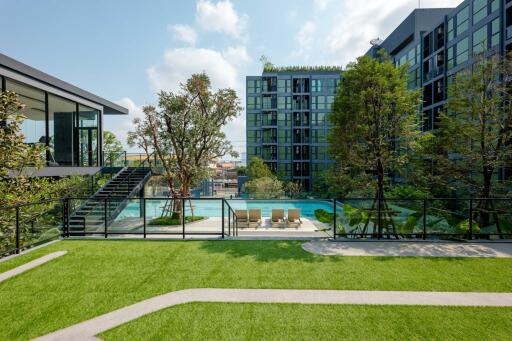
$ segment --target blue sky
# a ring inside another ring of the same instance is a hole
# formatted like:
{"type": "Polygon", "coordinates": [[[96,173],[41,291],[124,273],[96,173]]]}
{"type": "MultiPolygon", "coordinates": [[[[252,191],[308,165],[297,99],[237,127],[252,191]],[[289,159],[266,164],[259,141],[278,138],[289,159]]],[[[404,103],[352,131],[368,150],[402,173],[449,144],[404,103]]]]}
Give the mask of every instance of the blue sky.
{"type": "MultiPolygon", "coordinates": [[[[210,75],[215,87],[231,87],[237,89],[243,104],[245,94],[244,83],[246,75],[256,75],[261,73],[260,55],[265,55],[278,65],[345,65],[368,50],[370,39],[378,37],[385,38],[418,4],[417,0],[220,0],[191,0],[185,1],[143,0],[0,0],[0,52],[131,109],[129,117],[110,117],[105,120],[106,129],[114,131],[123,141],[134,117],[139,116],[142,105],[155,103],[157,90],[175,90],[191,73],[205,71],[210,75]]],[[[238,151],[245,149],[245,114],[226,127],[226,132],[238,151]]],[[[450,7],[459,4],[461,0],[422,0],[422,7],[450,7]]]]}

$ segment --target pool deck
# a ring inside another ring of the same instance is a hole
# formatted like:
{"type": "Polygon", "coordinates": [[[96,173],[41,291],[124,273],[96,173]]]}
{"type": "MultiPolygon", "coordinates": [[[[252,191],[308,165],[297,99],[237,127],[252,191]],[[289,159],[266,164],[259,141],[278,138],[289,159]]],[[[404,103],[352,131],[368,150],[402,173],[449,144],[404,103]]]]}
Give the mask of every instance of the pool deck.
{"type": "MultiPolygon", "coordinates": [[[[325,230],[329,226],[307,218],[301,218],[303,224],[298,228],[279,228],[271,226],[270,217],[262,217],[262,226],[259,228],[239,228],[237,237],[244,238],[324,238],[328,238],[332,236],[331,230],[325,230]]],[[[221,233],[222,229],[222,217],[211,217],[206,219],[186,224],[185,229],[186,233],[193,233],[196,238],[204,238],[210,236],[215,233],[221,233]]],[[[183,227],[181,225],[175,226],[151,226],[147,225],[146,231],[151,233],[151,238],[182,238],[183,227]],[[160,234],[156,234],[157,232],[169,233],[173,233],[176,235],[160,234]]],[[[123,231],[130,232],[142,232],[143,221],[139,218],[124,218],[115,222],[109,227],[109,231],[118,233],[123,231]]],[[[226,216],[224,228],[226,236],[230,230],[227,217],[226,216]]],[[[125,235],[116,235],[121,238],[129,237],[128,233],[125,235]]],[[[231,222],[231,235],[233,235],[233,222],[231,222]]]]}

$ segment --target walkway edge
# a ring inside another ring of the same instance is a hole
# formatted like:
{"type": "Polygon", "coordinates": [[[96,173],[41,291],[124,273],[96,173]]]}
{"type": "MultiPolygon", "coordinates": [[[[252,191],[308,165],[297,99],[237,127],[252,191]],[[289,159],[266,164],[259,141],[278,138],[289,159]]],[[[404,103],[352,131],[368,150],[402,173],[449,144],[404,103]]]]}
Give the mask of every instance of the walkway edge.
{"type": "Polygon", "coordinates": [[[456,306],[512,307],[512,293],[470,293],[448,292],[418,292],[396,291],[354,291],[332,290],[299,290],[277,289],[215,289],[189,289],[172,292],[151,298],[74,325],[35,339],[39,341],[74,340],[94,340],[96,335],[148,314],[170,307],[181,304],[195,302],[267,303],[329,304],[401,305],[456,306]]]}
{"type": "Polygon", "coordinates": [[[0,273],[0,283],[6,280],[25,272],[39,266],[64,255],[68,252],[66,251],[57,251],[41,257],[19,266],[15,268],[2,273],[0,273]]]}

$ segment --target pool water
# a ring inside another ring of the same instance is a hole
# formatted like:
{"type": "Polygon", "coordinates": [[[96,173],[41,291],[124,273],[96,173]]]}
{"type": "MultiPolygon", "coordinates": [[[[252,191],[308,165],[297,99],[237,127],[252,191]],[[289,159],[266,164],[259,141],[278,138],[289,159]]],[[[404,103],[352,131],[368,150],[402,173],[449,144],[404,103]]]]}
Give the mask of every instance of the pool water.
{"type": "MultiPolygon", "coordinates": [[[[270,217],[272,209],[281,208],[285,210],[285,214],[288,209],[301,209],[301,217],[314,218],[314,211],[318,209],[323,209],[331,213],[333,212],[333,202],[318,200],[291,201],[281,200],[257,200],[253,201],[243,200],[227,200],[227,202],[234,210],[239,209],[246,209],[261,208],[263,217],[270,217]]],[[[205,217],[222,217],[222,202],[218,200],[192,200],[192,206],[194,211],[194,215],[205,217]]],[[[156,200],[146,199],[146,217],[150,219],[161,216],[162,211],[165,204],[166,200],[156,200]]],[[[138,200],[129,204],[120,214],[117,219],[136,217],[140,217],[140,204],[138,200]]],[[[186,200],[185,207],[186,214],[190,216],[190,202],[186,200]]],[[[226,204],[225,208],[227,213],[228,208],[226,204]]]]}

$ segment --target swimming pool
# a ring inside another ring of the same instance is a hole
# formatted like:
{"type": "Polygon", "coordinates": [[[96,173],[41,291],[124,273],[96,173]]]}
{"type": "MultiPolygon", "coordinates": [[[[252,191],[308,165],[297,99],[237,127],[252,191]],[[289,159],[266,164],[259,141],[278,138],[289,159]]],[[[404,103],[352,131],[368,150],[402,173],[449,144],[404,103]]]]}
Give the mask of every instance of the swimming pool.
{"type": "MultiPolygon", "coordinates": [[[[270,217],[272,209],[281,208],[286,210],[297,208],[301,210],[301,216],[308,218],[314,218],[314,211],[318,209],[323,209],[331,213],[333,212],[333,206],[332,202],[320,200],[304,200],[300,201],[276,200],[226,200],[229,205],[234,209],[246,209],[261,208],[263,217],[270,217]]],[[[192,206],[194,210],[194,215],[206,217],[222,217],[222,202],[217,198],[216,200],[192,200],[192,206]]],[[[166,200],[162,200],[146,199],[146,218],[152,218],[161,216],[162,211],[165,204],[166,200]]],[[[140,204],[138,200],[128,204],[126,208],[121,212],[117,219],[140,216],[140,204]]],[[[190,215],[190,204],[188,200],[185,205],[186,214],[190,215]]],[[[228,208],[226,204],[226,213],[228,208]]]]}

